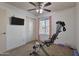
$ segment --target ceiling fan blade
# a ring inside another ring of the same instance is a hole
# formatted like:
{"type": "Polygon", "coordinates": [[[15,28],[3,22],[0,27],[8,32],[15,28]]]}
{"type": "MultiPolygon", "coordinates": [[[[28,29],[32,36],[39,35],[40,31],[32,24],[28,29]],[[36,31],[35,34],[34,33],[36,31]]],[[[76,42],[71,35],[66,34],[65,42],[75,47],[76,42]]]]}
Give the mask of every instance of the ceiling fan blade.
{"type": "Polygon", "coordinates": [[[51,12],[51,10],[45,9],[43,10],[50,12],[51,12]]]}
{"type": "Polygon", "coordinates": [[[36,10],[36,8],[32,9],[28,9],[28,11],[36,10]]]}
{"type": "Polygon", "coordinates": [[[36,7],[36,5],[32,2],[28,2],[31,4],[36,7]]]}
{"type": "Polygon", "coordinates": [[[45,7],[51,5],[51,3],[49,2],[44,5],[45,7]]]}

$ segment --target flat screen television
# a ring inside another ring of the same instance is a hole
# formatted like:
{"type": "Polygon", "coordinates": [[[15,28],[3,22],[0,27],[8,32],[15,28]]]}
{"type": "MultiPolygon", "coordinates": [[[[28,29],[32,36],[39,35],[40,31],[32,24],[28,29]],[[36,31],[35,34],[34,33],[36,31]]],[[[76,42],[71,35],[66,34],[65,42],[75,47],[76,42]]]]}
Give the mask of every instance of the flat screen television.
{"type": "Polygon", "coordinates": [[[16,17],[11,17],[11,25],[24,25],[24,19],[16,17]]]}

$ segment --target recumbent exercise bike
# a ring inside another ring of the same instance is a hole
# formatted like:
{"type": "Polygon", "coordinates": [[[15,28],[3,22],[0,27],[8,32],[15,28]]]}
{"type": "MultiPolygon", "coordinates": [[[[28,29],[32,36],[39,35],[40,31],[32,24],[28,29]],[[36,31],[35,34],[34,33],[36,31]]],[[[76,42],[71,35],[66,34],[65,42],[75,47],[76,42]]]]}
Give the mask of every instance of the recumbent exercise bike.
{"type": "Polygon", "coordinates": [[[30,55],[39,56],[38,49],[41,48],[44,53],[48,56],[50,55],[46,52],[46,51],[43,46],[50,47],[48,46],[52,45],[57,38],[57,36],[58,36],[61,31],[62,33],[62,28],[64,32],[65,30],[66,32],[65,24],[66,23],[62,21],[58,21],[56,22],[57,26],[56,29],[56,33],[54,34],[53,35],[50,39],[51,40],[46,40],[46,41],[39,43],[41,42],[35,42],[37,43],[33,46],[33,50],[30,54],[30,55]]]}

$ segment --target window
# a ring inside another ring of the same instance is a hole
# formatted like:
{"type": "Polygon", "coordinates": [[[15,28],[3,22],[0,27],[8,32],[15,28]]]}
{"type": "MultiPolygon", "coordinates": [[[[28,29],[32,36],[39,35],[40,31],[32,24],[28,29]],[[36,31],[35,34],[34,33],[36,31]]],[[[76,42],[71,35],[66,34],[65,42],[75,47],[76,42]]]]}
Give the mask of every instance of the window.
{"type": "Polygon", "coordinates": [[[40,20],[39,23],[40,23],[39,28],[39,34],[49,34],[49,20],[47,19],[43,20],[40,20]]]}

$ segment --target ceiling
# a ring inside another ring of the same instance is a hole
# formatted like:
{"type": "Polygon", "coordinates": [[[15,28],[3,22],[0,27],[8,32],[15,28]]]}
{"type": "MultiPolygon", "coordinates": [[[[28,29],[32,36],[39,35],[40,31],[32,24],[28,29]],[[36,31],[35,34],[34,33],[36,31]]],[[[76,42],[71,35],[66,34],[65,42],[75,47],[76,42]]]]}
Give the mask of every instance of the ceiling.
{"type": "MultiPolygon", "coordinates": [[[[51,10],[52,12],[61,10],[66,9],[72,7],[74,7],[76,3],[77,2],[50,2],[53,4],[47,7],[44,8],[51,10]]],[[[35,7],[27,2],[5,2],[16,7],[22,9],[26,11],[29,9],[35,8],[35,7]]],[[[36,11],[30,11],[34,14],[36,14],[36,11]]],[[[44,10],[44,12],[45,12],[45,11],[44,10]]]]}

